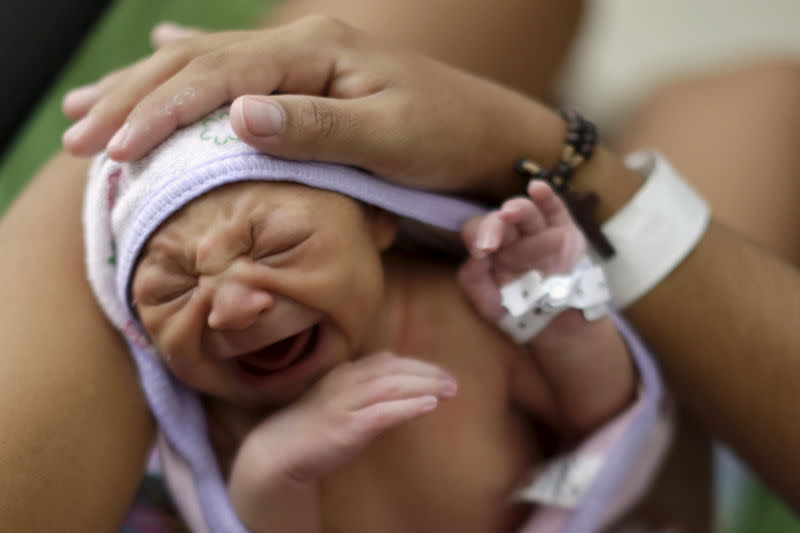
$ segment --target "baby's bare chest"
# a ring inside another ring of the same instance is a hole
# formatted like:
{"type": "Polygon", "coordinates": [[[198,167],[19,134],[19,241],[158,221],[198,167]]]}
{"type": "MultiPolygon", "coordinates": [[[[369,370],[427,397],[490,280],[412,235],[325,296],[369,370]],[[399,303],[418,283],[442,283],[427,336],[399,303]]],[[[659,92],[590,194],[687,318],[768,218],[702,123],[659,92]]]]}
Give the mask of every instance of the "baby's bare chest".
{"type": "Polygon", "coordinates": [[[453,532],[495,533],[515,530],[519,517],[510,497],[520,479],[536,461],[536,447],[522,421],[508,421],[504,440],[482,433],[478,427],[467,428],[461,423],[447,423],[443,417],[437,421],[395,431],[378,440],[363,454],[324,480],[321,486],[321,506],[324,532],[440,533],[453,532]],[[434,430],[429,426],[434,423],[442,425],[434,430]]]}
{"type": "Polygon", "coordinates": [[[456,397],[440,404],[436,411],[424,418],[394,429],[375,440],[364,452],[324,481],[321,492],[323,529],[326,533],[348,532],[419,533],[458,532],[492,533],[515,530],[519,520],[519,509],[511,505],[510,494],[539,457],[536,440],[528,419],[514,407],[510,396],[509,383],[514,352],[478,331],[462,331],[456,336],[449,325],[441,324],[436,335],[428,342],[421,341],[405,347],[405,355],[431,360],[451,371],[459,380],[459,391],[456,397]]]}

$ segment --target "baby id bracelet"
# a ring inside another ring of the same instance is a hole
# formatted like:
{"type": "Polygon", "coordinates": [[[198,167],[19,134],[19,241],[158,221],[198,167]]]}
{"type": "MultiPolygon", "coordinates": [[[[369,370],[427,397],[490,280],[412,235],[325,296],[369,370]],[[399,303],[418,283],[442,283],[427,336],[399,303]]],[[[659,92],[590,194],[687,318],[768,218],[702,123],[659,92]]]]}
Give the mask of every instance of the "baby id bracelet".
{"type": "Polygon", "coordinates": [[[533,338],[559,314],[569,309],[582,310],[585,320],[592,321],[598,319],[606,314],[610,296],[603,270],[589,256],[585,254],[570,273],[543,277],[539,271],[532,270],[519,278],[501,287],[501,303],[508,313],[496,324],[517,343],[522,344],[533,338]]]}

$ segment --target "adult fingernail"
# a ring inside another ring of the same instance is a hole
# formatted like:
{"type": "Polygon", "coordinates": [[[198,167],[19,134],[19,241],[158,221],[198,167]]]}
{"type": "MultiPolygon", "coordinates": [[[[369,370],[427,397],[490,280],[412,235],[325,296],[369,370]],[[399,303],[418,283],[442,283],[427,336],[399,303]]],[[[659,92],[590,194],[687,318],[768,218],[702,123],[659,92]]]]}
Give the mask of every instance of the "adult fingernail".
{"type": "Polygon", "coordinates": [[[450,378],[443,381],[440,391],[442,397],[454,397],[458,390],[458,382],[454,379],[450,378]]]}
{"type": "Polygon", "coordinates": [[[73,107],[82,107],[86,102],[86,101],[94,98],[97,86],[94,84],[89,85],[77,88],[70,91],[64,96],[64,107],[68,108],[73,107]]]}
{"type": "Polygon", "coordinates": [[[80,141],[81,138],[85,133],[88,127],[88,121],[84,118],[79,121],[66,130],[62,137],[62,142],[67,145],[70,145],[80,141]]]}
{"type": "Polygon", "coordinates": [[[126,122],[112,137],[108,144],[108,150],[113,151],[118,151],[123,149],[126,141],[129,130],[129,123],[126,122]]]}
{"type": "Polygon", "coordinates": [[[277,135],[283,130],[285,123],[285,114],[282,108],[274,102],[268,101],[258,98],[246,98],[243,103],[243,116],[246,128],[252,135],[261,137],[277,135]]]}
{"type": "Polygon", "coordinates": [[[421,409],[424,412],[428,412],[433,410],[437,407],[438,403],[438,398],[434,396],[425,396],[420,399],[421,409]]]}

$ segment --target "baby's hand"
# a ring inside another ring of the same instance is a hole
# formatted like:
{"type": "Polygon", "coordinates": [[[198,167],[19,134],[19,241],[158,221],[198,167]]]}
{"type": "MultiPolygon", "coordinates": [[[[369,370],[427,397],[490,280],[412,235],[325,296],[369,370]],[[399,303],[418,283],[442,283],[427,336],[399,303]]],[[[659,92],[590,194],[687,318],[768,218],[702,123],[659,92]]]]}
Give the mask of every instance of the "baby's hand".
{"type": "MultiPolygon", "coordinates": [[[[561,436],[575,437],[585,435],[619,412],[630,403],[635,391],[635,373],[625,346],[608,316],[588,322],[580,311],[573,309],[560,313],[540,332],[526,343],[537,363],[515,373],[517,400],[556,429],[561,436]],[[544,402],[531,383],[543,379],[551,396],[544,402]]],[[[501,303],[500,287],[534,269],[544,276],[570,273],[586,250],[586,241],[561,200],[546,183],[532,180],[528,187],[530,199],[516,198],[508,201],[498,210],[470,221],[462,233],[471,256],[460,270],[459,277],[463,289],[481,314],[495,323],[506,315],[501,303]]]]}
{"type": "Polygon", "coordinates": [[[520,197],[507,200],[501,208],[481,217],[474,218],[465,225],[462,237],[471,256],[459,270],[459,281],[467,296],[486,319],[496,322],[506,314],[501,304],[500,287],[535,269],[545,276],[569,273],[586,250],[586,240],[572,219],[566,206],[546,182],[533,180],[528,185],[529,199],[520,197]]]}
{"type": "Polygon", "coordinates": [[[242,493],[240,483],[253,490],[270,490],[276,481],[310,485],[352,458],[374,438],[384,431],[420,417],[436,409],[440,399],[454,396],[458,388],[455,378],[439,367],[419,360],[382,353],[353,362],[346,362],[333,369],[298,402],[266,419],[250,433],[242,445],[233,464],[230,482],[232,491],[242,493]]]}

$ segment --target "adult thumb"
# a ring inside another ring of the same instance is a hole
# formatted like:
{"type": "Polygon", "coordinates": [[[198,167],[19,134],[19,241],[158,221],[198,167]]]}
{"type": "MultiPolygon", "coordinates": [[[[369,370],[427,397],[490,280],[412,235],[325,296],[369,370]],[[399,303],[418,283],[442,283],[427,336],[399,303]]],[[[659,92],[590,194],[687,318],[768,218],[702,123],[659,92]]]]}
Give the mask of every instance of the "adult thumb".
{"type": "Polygon", "coordinates": [[[232,126],[236,134],[245,142],[266,153],[280,157],[299,160],[319,160],[359,166],[378,172],[389,166],[388,156],[392,149],[392,142],[388,132],[392,129],[381,127],[387,118],[375,104],[364,99],[340,99],[301,95],[276,95],[272,96],[243,96],[234,101],[230,113],[232,126]]]}

